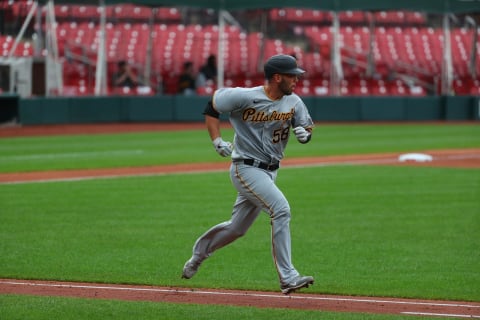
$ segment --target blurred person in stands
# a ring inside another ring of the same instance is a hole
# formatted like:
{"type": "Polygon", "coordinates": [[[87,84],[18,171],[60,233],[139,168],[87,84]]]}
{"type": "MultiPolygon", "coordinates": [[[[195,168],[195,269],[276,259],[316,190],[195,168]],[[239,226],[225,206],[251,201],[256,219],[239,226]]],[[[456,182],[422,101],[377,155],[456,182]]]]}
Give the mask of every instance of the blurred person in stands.
{"type": "Polygon", "coordinates": [[[202,87],[206,85],[209,81],[216,83],[217,71],[217,63],[216,56],[212,54],[207,58],[207,59],[206,63],[202,66],[199,72],[197,79],[197,87],[202,87]]]}
{"type": "Polygon", "coordinates": [[[196,78],[194,70],[193,63],[189,61],[186,61],[183,66],[183,70],[179,78],[178,88],[178,92],[179,94],[188,95],[192,95],[196,93],[196,78]]]}
{"type": "Polygon", "coordinates": [[[128,87],[132,88],[137,86],[140,85],[138,78],[132,70],[132,68],[128,65],[126,61],[119,61],[117,65],[118,69],[116,73],[114,75],[113,81],[113,85],[117,87],[128,87]]]}

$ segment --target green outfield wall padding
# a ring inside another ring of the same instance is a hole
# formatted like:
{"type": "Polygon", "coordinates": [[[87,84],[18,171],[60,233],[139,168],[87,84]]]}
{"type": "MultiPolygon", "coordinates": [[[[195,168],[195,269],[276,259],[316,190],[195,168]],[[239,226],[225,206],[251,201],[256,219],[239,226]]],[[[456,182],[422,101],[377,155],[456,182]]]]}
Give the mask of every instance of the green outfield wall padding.
{"type": "Polygon", "coordinates": [[[474,119],[476,120],[480,120],[480,97],[476,97],[474,101],[473,111],[474,115],[474,119]]]}
{"type": "Polygon", "coordinates": [[[474,109],[475,101],[474,97],[466,96],[459,96],[455,97],[444,97],[445,103],[445,120],[468,120],[474,118],[474,109]]]}
{"type": "Polygon", "coordinates": [[[19,116],[21,124],[59,124],[70,123],[69,104],[69,98],[49,98],[49,99],[38,97],[40,98],[25,99],[21,99],[19,105],[19,116]]]}
{"type": "Polygon", "coordinates": [[[121,122],[129,120],[125,117],[124,104],[121,97],[79,97],[78,99],[69,99],[70,123],[96,123],[121,122]]]}
{"type": "MultiPolygon", "coordinates": [[[[99,123],[130,122],[195,122],[204,121],[203,110],[210,97],[202,96],[169,96],[136,97],[132,96],[59,98],[42,97],[26,99],[19,99],[19,121],[23,124],[99,123]]],[[[314,121],[419,121],[442,120],[480,120],[479,98],[471,96],[451,97],[427,96],[420,97],[302,97],[314,121]]],[[[225,121],[229,118],[222,113],[221,120],[225,121]]]]}
{"type": "MultiPolygon", "coordinates": [[[[25,125],[36,124],[43,124],[42,109],[42,102],[35,99],[21,99],[19,103],[19,122],[25,125]]],[[[65,110],[69,110],[66,107],[65,110]]],[[[68,122],[67,120],[66,118],[66,122],[68,122]]]]}
{"type": "MultiPolygon", "coordinates": [[[[312,113],[311,114],[312,118],[317,121],[360,121],[360,109],[359,107],[360,99],[355,97],[344,97],[340,98],[330,97],[312,98],[313,107],[309,107],[309,109],[312,113]]],[[[309,106],[310,102],[306,105],[309,106]]]]}
{"type": "Polygon", "coordinates": [[[203,112],[207,103],[211,98],[207,96],[198,97],[194,96],[176,96],[174,102],[175,100],[174,111],[174,121],[203,121],[204,117],[203,112]]]}
{"type": "Polygon", "coordinates": [[[58,124],[65,123],[65,121],[69,121],[70,115],[69,109],[64,107],[65,103],[66,103],[67,99],[61,98],[56,99],[42,100],[42,114],[43,124],[58,124]]]}
{"type": "Polygon", "coordinates": [[[360,103],[360,117],[362,121],[391,121],[406,120],[404,99],[394,99],[386,97],[374,97],[366,99],[359,99],[360,103]]]}
{"type": "Polygon", "coordinates": [[[440,120],[444,119],[444,106],[441,97],[404,97],[405,109],[405,120],[414,121],[421,121],[440,120]]]}
{"type": "Polygon", "coordinates": [[[132,97],[124,98],[125,103],[127,104],[128,116],[128,121],[137,122],[149,122],[162,121],[160,122],[171,121],[174,119],[174,100],[173,96],[155,96],[153,97],[132,97]]]}

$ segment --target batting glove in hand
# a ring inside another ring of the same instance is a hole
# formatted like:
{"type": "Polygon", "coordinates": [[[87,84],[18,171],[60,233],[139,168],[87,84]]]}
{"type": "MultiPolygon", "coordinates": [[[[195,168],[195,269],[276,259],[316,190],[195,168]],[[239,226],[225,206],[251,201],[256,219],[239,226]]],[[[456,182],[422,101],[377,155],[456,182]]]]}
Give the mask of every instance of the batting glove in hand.
{"type": "Polygon", "coordinates": [[[311,136],[311,133],[304,128],[300,126],[293,128],[293,130],[295,134],[298,141],[302,143],[306,143],[310,140],[311,136]]]}
{"type": "Polygon", "coordinates": [[[222,157],[225,157],[230,156],[233,150],[233,148],[232,143],[224,141],[221,137],[217,137],[213,142],[215,149],[222,157]]]}

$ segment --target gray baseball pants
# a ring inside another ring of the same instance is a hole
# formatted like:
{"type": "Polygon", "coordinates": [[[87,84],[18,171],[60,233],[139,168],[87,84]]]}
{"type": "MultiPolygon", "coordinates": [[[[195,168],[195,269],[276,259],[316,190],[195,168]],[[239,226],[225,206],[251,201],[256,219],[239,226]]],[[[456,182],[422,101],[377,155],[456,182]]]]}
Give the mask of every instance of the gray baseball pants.
{"type": "Polygon", "coordinates": [[[216,225],[203,234],[196,242],[193,249],[193,256],[195,260],[201,262],[207,258],[215,251],[227,245],[245,234],[258,216],[262,210],[268,213],[271,219],[272,252],[273,258],[280,280],[281,284],[288,283],[299,275],[291,260],[291,240],[289,223],[291,216],[289,203],[281,191],[275,184],[278,171],[268,171],[234,161],[230,168],[230,174],[231,180],[238,192],[237,197],[230,220],[216,225]]]}

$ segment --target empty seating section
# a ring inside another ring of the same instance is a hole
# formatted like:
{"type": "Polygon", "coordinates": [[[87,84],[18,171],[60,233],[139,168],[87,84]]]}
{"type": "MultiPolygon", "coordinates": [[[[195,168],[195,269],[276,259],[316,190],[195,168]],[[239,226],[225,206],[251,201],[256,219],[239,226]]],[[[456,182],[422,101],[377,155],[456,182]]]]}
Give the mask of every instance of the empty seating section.
{"type": "MultiPolygon", "coordinates": [[[[331,25],[333,18],[330,12],[315,10],[288,8],[283,8],[281,9],[271,9],[269,15],[270,19],[274,22],[279,21],[286,21],[301,24],[309,25],[316,24],[331,25]]],[[[373,17],[377,24],[386,25],[425,25],[426,21],[425,17],[422,13],[416,12],[392,11],[381,11],[373,13],[373,17]]],[[[368,13],[359,11],[345,11],[339,13],[338,17],[341,24],[358,25],[365,25],[368,21],[368,13]]]]}
{"type": "MultiPolygon", "coordinates": [[[[340,88],[341,95],[371,95],[425,95],[429,93],[422,83],[438,84],[442,67],[442,55],[444,36],[442,29],[430,27],[424,14],[416,12],[386,11],[375,12],[345,11],[338,14],[340,23],[339,42],[343,75],[340,88]],[[375,66],[373,75],[366,76],[371,40],[373,61],[375,66]],[[370,35],[369,22],[372,18],[375,23],[374,33],[370,35]],[[417,83],[408,81],[409,77],[419,79],[417,83]]],[[[151,81],[153,89],[163,84],[163,92],[169,94],[176,93],[177,78],[185,61],[191,61],[197,71],[211,53],[217,55],[219,42],[218,26],[210,24],[184,24],[185,17],[180,9],[168,7],[152,8],[129,4],[106,6],[107,25],[105,30],[107,66],[109,80],[116,69],[116,62],[126,60],[140,72],[147,63],[147,57],[151,57],[151,81]]],[[[331,72],[332,32],[332,13],[323,11],[304,9],[283,8],[268,10],[271,26],[286,28],[298,38],[304,41],[301,47],[280,39],[269,38],[262,33],[253,31],[247,32],[235,26],[226,26],[224,48],[225,86],[248,86],[261,84],[263,80],[261,59],[277,53],[294,54],[308,72],[298,83],[297,92],[303,95],[323,96],[332,94],[331,72]]],[[[72,94],[90,94],[94,85],[95,66],[100,38],[99,16],[100,7],[88,5],[55,4],[54,9],[57,22],[56,31],[60,56],[64,59],[63,68],[66,91],[72,94]]],[[[480,94],[480,80],[471,78],[469,67],[473,33],[477,32],[480,39],[480,31],[456,27],[451,30],[452,59],[455,78],[453,87],[456,94],[480,94]]],[[[33,1],[21,1],[8,5],[13,15],[25,17],[33,1]]],[[[10,36],[0,35],[1,56],[8,57],[15,39],[10,36]]],[[[33,56],[33,44],[22,40],[15,50],[14,56],[33,56]]],[[[215,88],[212,83],[198,90],[198,94],[211,94],[215,88]]],[[[477,41],[477,56],[476,73],[480,75],[480,46],[477,41]]],[[[131,94],[137,91],[126,92],[122,89],[120,93],[131,94]]]]}
{"type": "MultiPolygon", "coordinates": [[[[10,53],[13,48],[13,46],[15,39],[11,36],[4,36],[0,35],[0,48],[1,56],[5,57],[9,56],[10,53]]],[[[20,42],[15,49],[13,53],[14,56],[32,56],[33,54],[33,47],[31,43],[29,42],[20,42]]]]}
{"type": "MultiPolygon", "coordinates": [[[[359,85],[359,80],[365,72],[370,40],[373,35],[373,56],[375,63],[375,78],[380,78],[384,84],[395,74],[404,74],[417,77],[421,81],[432,83],[439,80],[442,67],[442,57],[444,37],[442,30],[428,27],[404,26],[380,26],[375,29],[375,34],[371,35],[368,27],[360,26],[340,27],[339,44],[341,49],[343,72],[347,86],[342,85],[342,92],[351,94],[352,90],[354,94],[393,94],[397,95],[410,94],[420,95],[427,93],[425,89],[418,85],[407,88],[389,83],[384,87],[378,82],[367,81],[368,87],[359,85]]],[[[470,76],[468,66],[472,49],[472,37],[474,30],[462,28],[452,29],[451,38],[453,67],[457,84],[462,84],[462,91],[455,90],[455,92],[465,94],[477,92],[476,85],[478,81],[469,81],[470,76]]],[[[309,71],[313,68],[315,76],[321,74],[323,78],[328,78],[330,65],[329,60],[332,37],[332,27],[306,26],[303,31],[309,42],[310,46],[318,53],[315,60],[309,53],[305,54],[305,65],[309,65],[309,71]]],[[[477,75],[480,67],[480,54],[478,50],[480,46],[477,42],[477,75]]]]}
{"type": "MultiPolygon", "coordinates": [[[[162,76],[167,93],[176,93],[177,78],[181,71],[184,61],[192,61],[197,71],[211,53],[216,54],[218,49],[218,27],[214,25],[203,26],[199,25],[165,24],[155,24],[151,34],[147,23],[121,23],[113,24],[109,22],[106,26],[106,52],[109,63],[109,70],[112,74],[115,69],[115,63],[121,60],[127,60],[133,65],[139,64],[143,65],[147,56],[149,37],[152,36],[152,72],[162,76]]],[[[225,42],[225,76],[231,85],[246,85],[247,78],[253,83],[259,83],[259,72],[257,64],[257,58],[260,54],[260,43],[263,36],[259,33],[252,33],[248,34],[233,26],[227,26],[225,36],[228,41],[225,42]]],[[[100,31],[97,25],[91,22],[87,23],[64,22],[57,25],[57,34],[60,44],[60,52],[67,57],[73,54],[86,57],[95,62],[100,36],[100,31]]],[[[266,55],[295,52],[295,48],[290,48],[280,41],[268,39],[265,45],[266,55]]]]}

